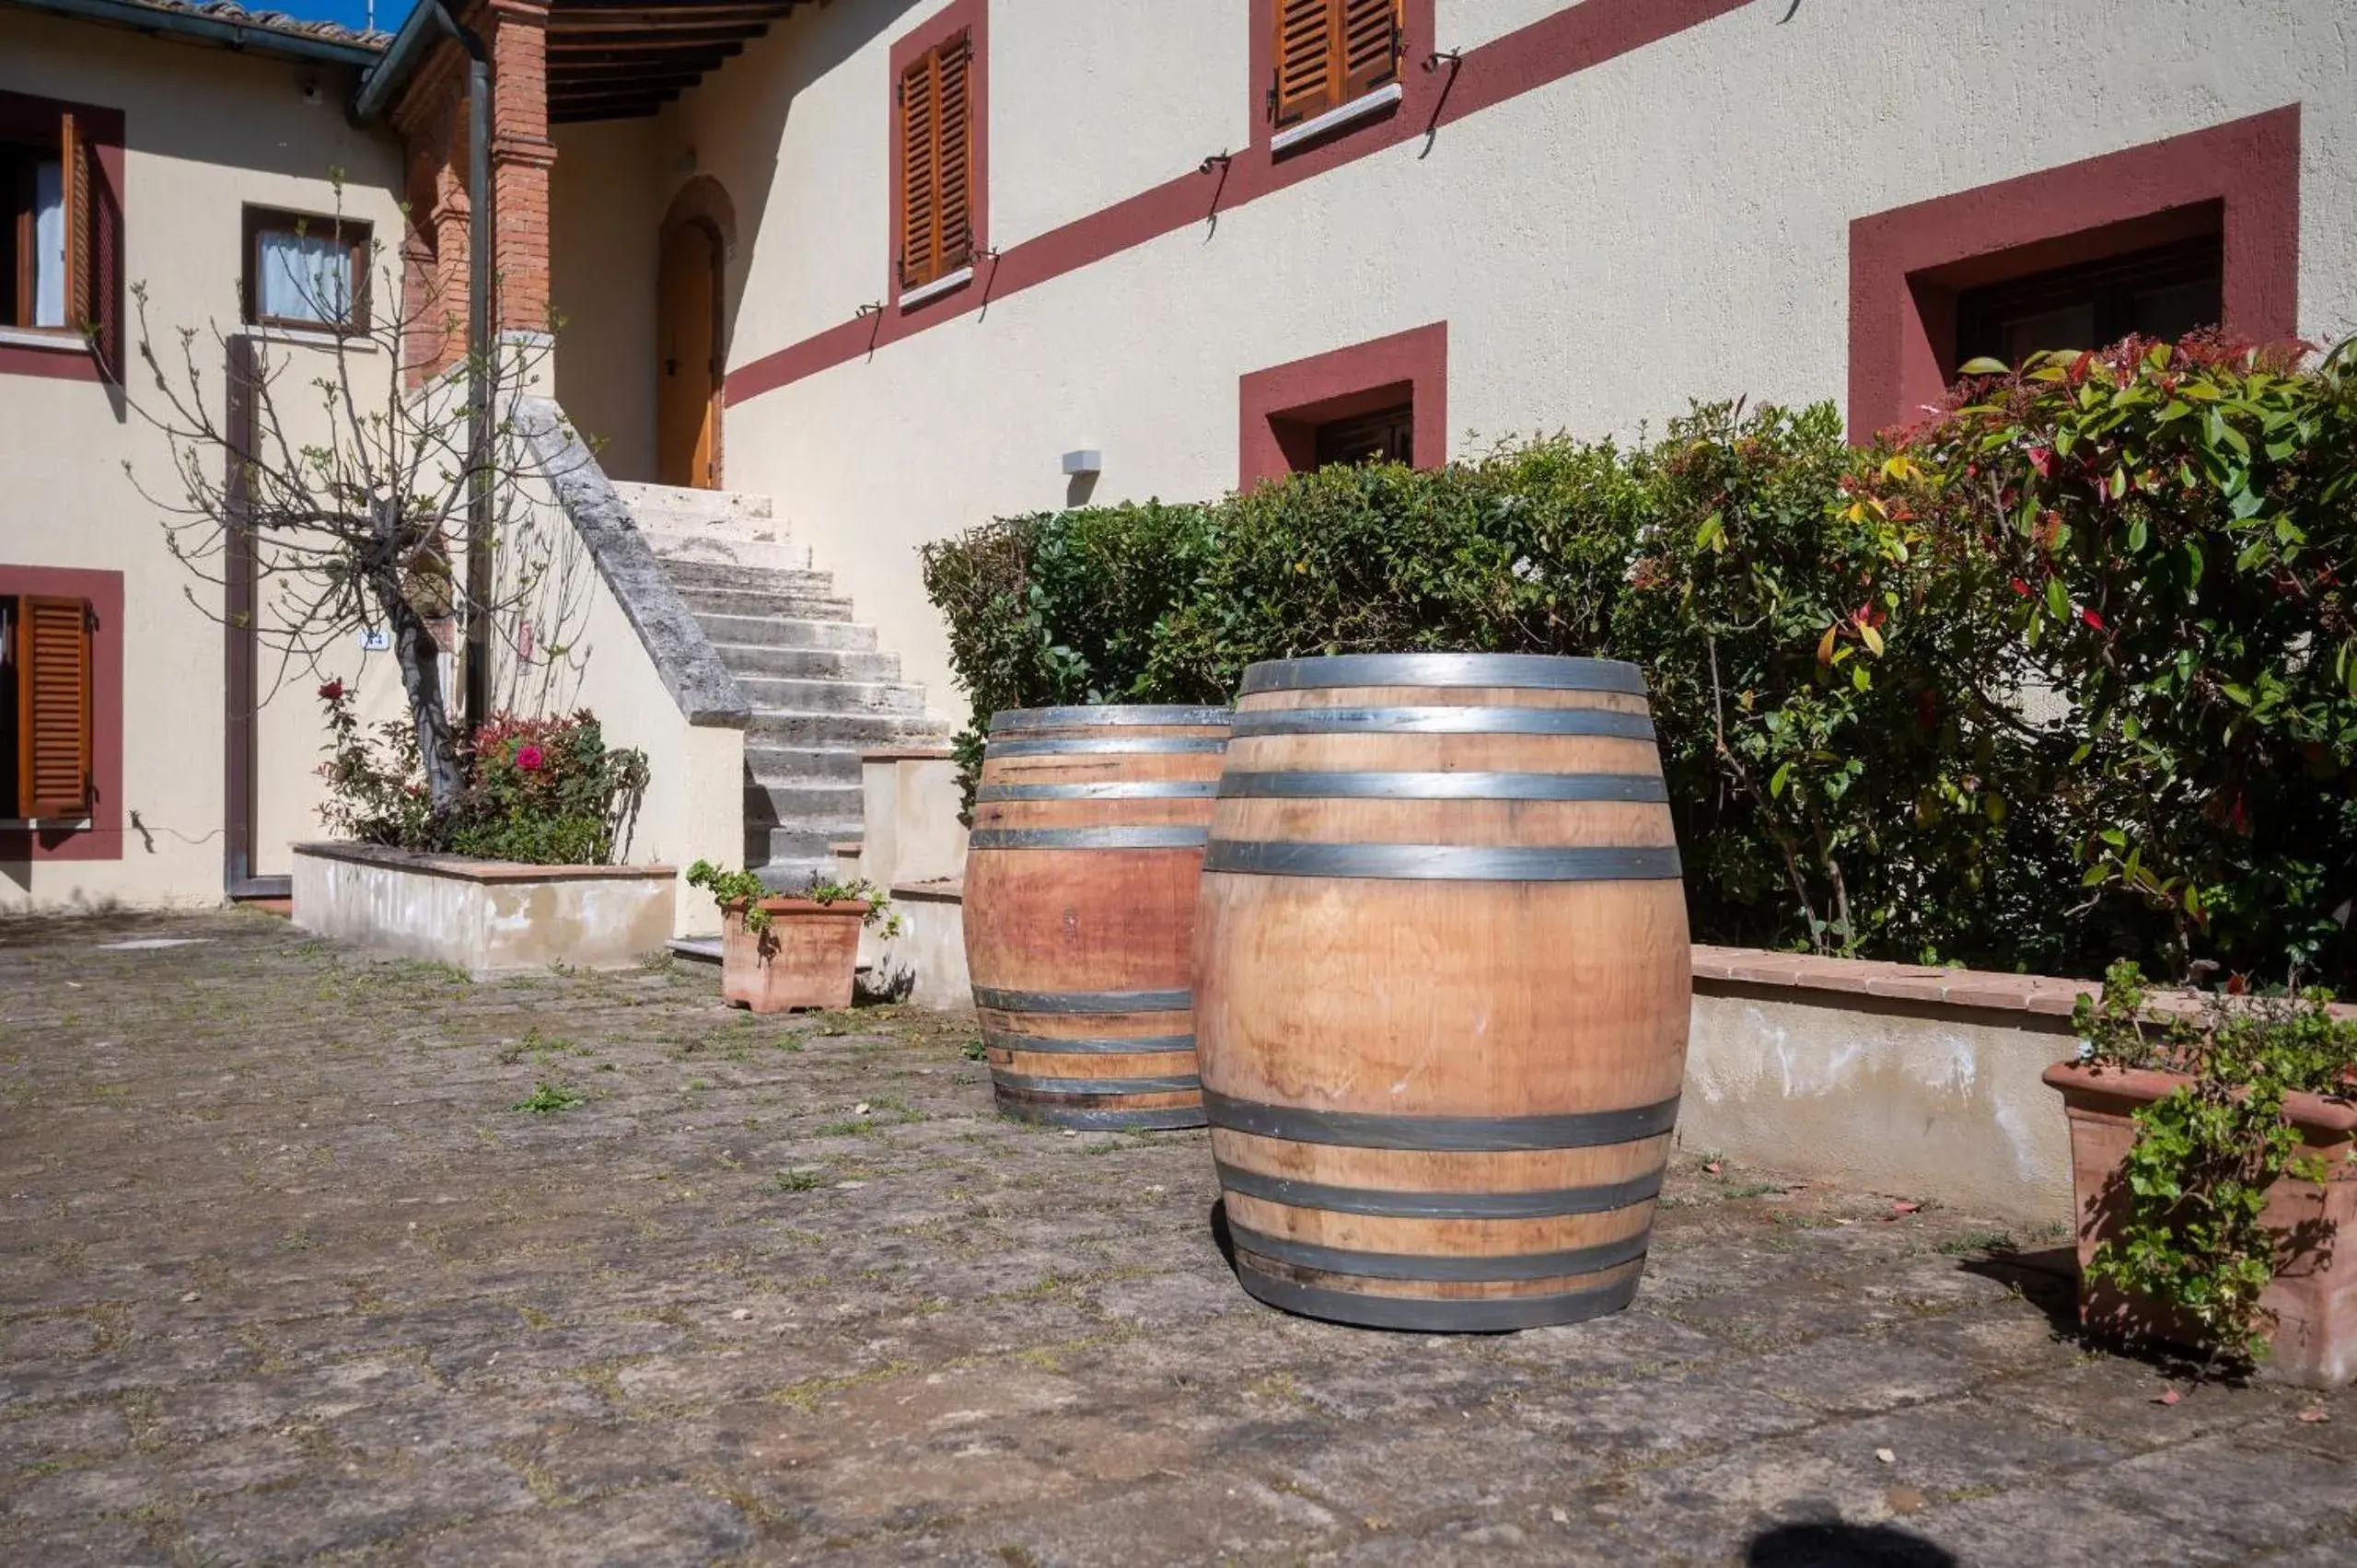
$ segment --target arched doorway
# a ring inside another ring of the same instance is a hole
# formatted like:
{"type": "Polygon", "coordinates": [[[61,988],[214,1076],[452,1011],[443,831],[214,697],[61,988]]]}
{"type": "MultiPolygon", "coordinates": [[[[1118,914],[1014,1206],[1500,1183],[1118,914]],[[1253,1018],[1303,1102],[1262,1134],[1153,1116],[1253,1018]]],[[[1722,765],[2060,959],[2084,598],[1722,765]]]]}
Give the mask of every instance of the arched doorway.
{"type": "Polygon", "coordinates": [[[656,365],[657,482],[704,490],[720,487],[722,471],[721,410],[725,359],[725,275],[733,233],[733,215],[724,191],[708,177],[699,177],[679,193],[663,226],[657,287],[658,360],[656,365]]]}

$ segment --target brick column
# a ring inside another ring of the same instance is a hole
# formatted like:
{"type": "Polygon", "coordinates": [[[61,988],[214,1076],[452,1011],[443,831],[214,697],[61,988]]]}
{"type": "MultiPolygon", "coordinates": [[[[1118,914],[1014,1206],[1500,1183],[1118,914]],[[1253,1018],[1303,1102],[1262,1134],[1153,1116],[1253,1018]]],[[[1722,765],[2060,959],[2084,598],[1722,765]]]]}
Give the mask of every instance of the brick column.
{"type": "MultiPolygon", "coordinates": [[[[434,265],[431,295],[424,319],[415,325],[428,357],[424,369],[428,377],[464,360],[468,351],[467,331],[471,296],[470,250],[472,200],[464,181],[465,144],[461,139],[435,170],[434,265]]],[[[458,112],[463,117],[463,101],[458,112]]]]}
{"type": "Polygon", "coordinates": [[[496,326],[503,331],[547,331],[550,326],[550,259],[549,192],[556,149],[548,134],[545,0],[490,0],[485,18],[493,64],[493,168],[496,326]]]}

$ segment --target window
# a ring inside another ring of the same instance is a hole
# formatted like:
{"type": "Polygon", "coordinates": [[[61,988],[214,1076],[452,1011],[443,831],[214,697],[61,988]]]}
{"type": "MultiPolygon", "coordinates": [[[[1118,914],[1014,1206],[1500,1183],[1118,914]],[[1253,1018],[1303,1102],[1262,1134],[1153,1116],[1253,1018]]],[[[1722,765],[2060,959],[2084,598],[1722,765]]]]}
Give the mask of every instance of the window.
{"type": "Polygon", "coordinates": [[[19,820],[79,820],[90,815],[93,789],[93,650],[91,605],[85,599],[31,594],[0,598],[0,818],[19,820]]]}
{"type": "Polygon", "coordinates": [[[1248,490],[1269,479],[1340,463],[1387,462],[1436,466],[1446,460],[1446,322],[1434,323],[1245,375],[1239,379],[1239,489],[1248,490]]]}
{"type": "Polygon", "coordinates": [[[1956,364],[1985,355],[2014,366],[2039,351],[2101,348],[2133,333],[2172,340],[2200,328],[2216,328],[2222,317],[2223,257],[2222,236],[2213,233],[2189,240],[1966,290],[1957,298],[1956,364]]]}
{"type": "Polygon", "coordinates": [[[5,184],[8,229],[5,286],[0,288],[0,324],[24,328],[73,329],[96,318],[90,295],[90,193],[93,157],[74,114],[66,110],[52,124],[29,133],[22,130],[0,142],[0,184],[5,184]]]}
{"type": "Polygon", "coordinates": [[[1275,0],[1272,79],[1268,91],[1268,111],[1281,148],[1288,130],[1306,133],[1318,118],[1389,90],[1387,98],[1399,97],[1403,27],[1402,0],[1275,0]]]}
{"type": "Polygon", "coordinates": [[[2301,110],[2293,105],[2195,132],[1959,191],[1858,218],[1850,225],[1850,436],[1862,444],[1940,405],[1958,365],[1983,354],[2014,364],[2038,347],[2096,348],[2133,330],[2159,335],[2214,323],[2233,337],[2268,344],[2297,336],[2303,168],[2301,110]]]}
{"type": "Polygon", "coordinates": [[[897,267],[902,306],[916,303],[907,296],[959,277],[970,268],[976,250],[974,46],[971,29],[964,29],[926,49],[900,69],[896,88],[898,207],[897,267]]]}
{"type": "Polygon", "coordinates": [[[92,373],[84,345],[86,329],[109,370],[120,371],[122,218],[119,200],[122,118],[120,112],[0,92],[0,329],[8,330],[10,343],[52,360],[52,366],[26,366],[19,357],[6,360],[6,368],[48,368],[72,376],[55,349],[71,350],[83,376],[92,373]]]}
{"type": "Polygon", "coordinates": [[[1323,424],[1313,428],[1313,465],[1319,468],[1336,465],[1393,462],[1413,466],[1413,402],[1404,401],[1397,405],[1323,424]]]}
{"type": "Polygon", "coordinates": [[[367,330],[367,294],[371,252],[370,226],[350,219],[250,207],[245,212],[243,296],[246,320],[255,325],[361,332],[367,330]]]}

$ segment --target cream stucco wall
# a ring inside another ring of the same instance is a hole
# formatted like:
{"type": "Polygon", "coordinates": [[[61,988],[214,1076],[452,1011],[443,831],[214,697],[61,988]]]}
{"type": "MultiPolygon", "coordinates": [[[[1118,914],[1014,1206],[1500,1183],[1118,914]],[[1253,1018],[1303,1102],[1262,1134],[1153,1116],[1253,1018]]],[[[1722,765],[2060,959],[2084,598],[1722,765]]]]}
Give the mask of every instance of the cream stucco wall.
{"type": "Polygon", "coordinates": [[[560,320],[553,369],[556,397],[581,432],[599,442],[599,464],[614,479],[649,482],[656,479],[658,232],[665,209],[656,193],[672,186],[659,171],[654,123],[633,120],[555,127],[558,157],[551,187],[551,296],[560,320]]]}
{"type": "MultiPolygon", "coordinates": [[[[0,563],[122,572],[125,589],[124,828],[119,859],[0,863],[0,909],[80,901],[215,902],[223,896],[224,755],[222,632],[215,619],[221,594],[167,553],[157,508],[142,500],[122,470],[126,460],[163,501],[177,501],[167,444],[96,383],[0,373],[0,563]]],[[[345,170],[344,212],[371,222],[380,241],[398,243],[397,149],[379,134],[352,128],[343,111],[351,83],[343,75],[7,10],[0,11],[0,89],[117,108],[125,113],[125,274],[149,285],[149,318],[159,349],[170,354],[178,328],[196,327],[204,393],[219,407],[223,360],[210,327],[237,328],[242,207],[249,203],[325,214],[335,209],[330,169],[345,170]],[[302,97],[307,77],[320,84],[316,103],[302,97]]],[[[290,841],[317,835],[313,769],[324,734],[312,694],[319,676],[300,667],[261,715],[258,874],[286,874],[290,841]]],[[[361,680],[366,710],[392,712],[399,696],[389,656],[363,657],[355,645],[337,653],[324,671],[361,680]]],[[[263,656],[263,690],[269,690],[276,661],[263,656]]],[[[310,350],[287,350],[290,361],[325,358],[310,350]]]]}
{"type": "Polygon", "coordinates": [[[1251,134],[1248,0],[1190,0],[1186,5],[1106,6],[1099,0],[1026,0],[993,7],[990,23],[991,94],[989,243],[1004,250],[1197,168],[1207,155],[1242,149],[1251,134]]]}
{"type": "MultiPolygon", "coordinates": [[[[918,584],[917,546],[992,516],[1063,503],[1059,453],[1089,445],[1106,454],[1096,501],[1216,494],[1237,479],[1237,378],[1245,372],[1440,319],[1450,323],[1449,424],[1456,440],[1563,426],[1583,434],[1629,433],[1703,397],[1840,401],[1848,383],[1849,224],[1881,210],[2298,103],[2303,104],[2302,328],[2318,338],[2357,330],[2357,66],[2344,0],[1812,0],[1786,25],[1782,2],[1761,1],[1444,126],[1430,149],[1408,141],[1175,232],[728,408],[729,486],[766,494],[946,714],[957,712],[941,629],[918,584]]],[[[667,158],[691,144],[747,211],[730,365],[737,368],[842,321],[882,292],[887,253],[888,47],[938,6],[849,3],[806,10],[688,96],[658,122],[667,158]]],[[[1220,0],[1176,25],[1162,7],[1097,6],[1050,39],[1065,0],[994,0],[990,63],[993,238],[1004,244],[1165,178],[1244,134],[1242,5],[1220,0]],[[1166,74],[1195,85],[1150,93],[1102,58],[1116,28],[1170,50],[1166,74]]],[[[1538,0],[1440,0],[1442,44],[1482,42],[1560,8],[1538,0]]]]}

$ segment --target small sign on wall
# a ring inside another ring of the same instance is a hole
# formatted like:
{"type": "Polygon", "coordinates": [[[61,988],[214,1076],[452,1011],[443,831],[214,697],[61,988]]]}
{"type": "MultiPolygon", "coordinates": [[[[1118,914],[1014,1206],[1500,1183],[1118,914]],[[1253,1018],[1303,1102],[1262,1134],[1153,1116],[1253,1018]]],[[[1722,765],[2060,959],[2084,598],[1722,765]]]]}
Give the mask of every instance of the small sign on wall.
{"type": "Polygon", "coordinates": [[[388,651],[391,646],[389,630],[378,628],[364,628],[360,633],[360,642],[362,649],[366,652],[388,651]]]}

